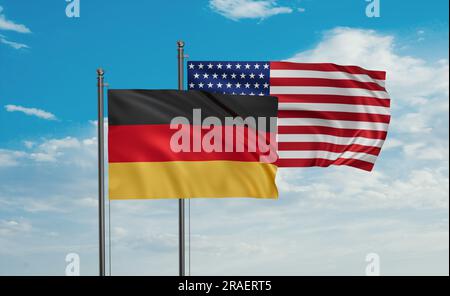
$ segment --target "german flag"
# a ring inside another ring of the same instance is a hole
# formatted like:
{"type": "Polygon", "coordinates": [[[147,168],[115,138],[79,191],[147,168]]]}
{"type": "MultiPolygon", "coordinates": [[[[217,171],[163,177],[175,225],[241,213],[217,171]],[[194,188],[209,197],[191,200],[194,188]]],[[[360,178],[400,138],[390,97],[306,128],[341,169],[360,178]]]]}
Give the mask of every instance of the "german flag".
{"type": "Polygon", "coordinates": [[[277,97],[225,95],[196,91],[156,90],[108,90],[108,119],[109,199],[116,199],[198,198],[250,197],[257,198],[278,198],[278,193],[275,181],[277,167],[273,164],[276,160],[276,120],[278,109],[277,97]]]}

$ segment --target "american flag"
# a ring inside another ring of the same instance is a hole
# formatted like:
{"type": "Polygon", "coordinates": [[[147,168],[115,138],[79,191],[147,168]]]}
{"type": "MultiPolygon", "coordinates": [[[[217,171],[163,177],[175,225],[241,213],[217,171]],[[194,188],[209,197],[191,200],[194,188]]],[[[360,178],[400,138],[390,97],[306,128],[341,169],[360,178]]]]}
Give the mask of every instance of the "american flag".
{"type": "Polygon", "coordinates": [[[385,141],[390,120],[390,99],[385,87],[385,72],[368,70],[355,66],[344,66],[328,63],[302,63],[258,61],[247,62],[209,61],[189,61],[188,66],[188,89],[219,93],[258,96],[271,95],[279,98],[278,128],[278,152],[279,158],[276,164],[280,167],[310,167],[315,166],[326,167],[332,165],[345,165],[371,171],[385,141]]]}

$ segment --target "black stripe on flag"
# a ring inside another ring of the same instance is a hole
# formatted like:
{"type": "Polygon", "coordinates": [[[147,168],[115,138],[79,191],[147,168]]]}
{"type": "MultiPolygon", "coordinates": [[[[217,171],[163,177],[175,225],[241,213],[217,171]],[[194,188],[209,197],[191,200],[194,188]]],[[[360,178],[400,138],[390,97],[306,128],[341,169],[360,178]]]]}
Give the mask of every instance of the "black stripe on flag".
{"type": "Polygon", "coordinates": [[[174,117],[183,116],[193,123],[193,109],[201,109],[201,113],[202,119],[211,116],[218,118],[223,122],[225,117],[240,117],[245,118],[250,116],[255,118],[262,117],[277,117],[278,109],[278,98],[270,96],[247,96],[216,94],[200,91],[156,90],[108,90],[108,119],[109,125],[131,125],[154,124],[169,124],[174,117]]]}

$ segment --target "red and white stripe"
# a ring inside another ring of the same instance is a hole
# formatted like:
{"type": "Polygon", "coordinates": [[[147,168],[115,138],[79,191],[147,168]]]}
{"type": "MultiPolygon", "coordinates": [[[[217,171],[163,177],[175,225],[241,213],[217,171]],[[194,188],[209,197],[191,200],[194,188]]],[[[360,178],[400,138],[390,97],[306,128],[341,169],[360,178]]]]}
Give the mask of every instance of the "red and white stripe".
{"type": "Polygon", "coordinates": [[[279,159],[277,165],[281,167],[299,167],[341,165],[346,165],[369,171],[371,171],[385,141],[390,120],[390,99],[385,87],[385,71],[371,71],[355,66],[343,66],[327,63],[316,64],[310,63],[270,62],[270,94],[279,98],[278,142],[279,159]]]}

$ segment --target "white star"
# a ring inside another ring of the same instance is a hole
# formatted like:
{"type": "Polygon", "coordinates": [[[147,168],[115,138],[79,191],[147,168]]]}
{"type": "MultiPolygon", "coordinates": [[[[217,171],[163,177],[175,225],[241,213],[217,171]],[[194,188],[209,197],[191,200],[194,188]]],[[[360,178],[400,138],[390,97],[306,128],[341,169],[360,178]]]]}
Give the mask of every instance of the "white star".
{"type": "Polygon", "coordinates": [[[222,67],[223,65],[219,63],[217,66],[218,69],[222,69],[222,67]]]}
{"type": "Polygon", "coordinates": [[[206,66],[208,66],[208,69],[212,69],[213,67],[214,66],[210,63],[206,66]]]}
{"type": "Polygon", "coordinates": [[[264,69],[268,69],[269,67],[269,65],[267,63],[263,65],[264,69]]]}
{"type": "Polygon", "coordinates": [[[268,88],[269,86],[269,84],[267,83],[265,83],[263,84],[264,88],[268,88]]]}
{"type": "Polygon", "coordinates": [[[230,83],[228,83],[226,84],[227,88],[231,88],[232,84],[230,83]]]}
{"type": "Polygon", "coordinates": [[[205,73],[204,72],[203,76],[206,80],[209,76],[209,74],[205,73]]]}
{"type": "Polygon", "coordinates": [[[262,73],[260,73],[259,76],[260,79],[263,79],[265,75],[262,73]]]}
{"type": "Polygon", "coordinates": [[[241,92],[241,95],[245,95],[245,93],[243,92],[241,92]]]}
{"type": "Polygon", "coordinates": [[[254,96],[255,95],[252,91],[250,94],[250,96],[254,96]]]}
{"type": "Polygon", "coordinates": [[[236,69],[241,69],[241,65],[239,63],[237,64],[236,65],[236,69]]]}
{"type": "Polygon", "coordinates": [[[189,69],[194,69],[194,64],[190,63],[192,64],[189,64],[189,69]]]}
{"type": "Polygon", "coordinates": [[[232,92],[232,95],[236,95],[236,93],[234,92],[232,92]]]}
{"type": "Polygon", "coordinates": [[[226,66],[227,69],[231,69],[232,66],[229,62],[226,66]]]}
{"type": "Polygon", "coordinates": [[[216,73],[213,74],[213,79],[217,79],[218,78],[218,74],[216,73]]]}
{"type": "Polygon", "coordinates": [[[254,79],[255,78],[255,74],[253,73],[251,73],[250,76],[251,79],[254,79]]]}
{"type": "Polygon", "coordinates": [[[239,76],[243,79],[245,79],[246,75],[243,73],[239,76]]]}
{"type": "Polygon", "coordinates": [[[255,64],[254,67],[255,69],[259,69],[260,67],[260,65],[259,64],[255,64]]]}
{"type": "Polygon", "coordinates": [[[250,67],[251,66],[247,63],[245,66],[245,69],[249,69],[250,67]]]}
{"type": "Polygon", "coordinates": [[[238,82],[236,85],[236,88],[240,88],[241,86],[240,82],[239,84],[238,82]]]}
{"type": "Polygon", "coordinates": [[[203,88],[204,84],[204,83],[201,82],[198,84],[199,88],[203,88]]]}
{"type": "Polygon", "coordinates": [[[194,76],[195,79],[198,79],[199,78],[199,74],[197,73],[195,73],[194,76]]]}
{"type": "Polygon", "coordinates": [[[257,83],[255,83],[254,86],[255,88],[259,88],[260,85],[257,83]]]}
{"type": "Polygon", "coordinates": [[[259,96],[263,96],[265,95],[261,92],[260,94],[259,92],[259,96]]]}
{"type": "Polygon", "coordinates": [[[236,74],[234,73],[232,73],[231,76],[232,79],[235,79],[236,78],[236,74]]]}
{"type": "Polygon", "coordinates": [[[219,82],[217,85],[218,88],[222,88],[222,85],[224,85],[219,82]]]}
{"type": "Polygon", "coordinates": [[[222,76],[223,79],[226,79],[227,78],[227,74],[225,73],[223,73],[222,76]]]}
{"type": "Polygon", "coordinates": [[[195,86],[195,84],[194,83],[190,83],[189,86],[190,88],[194,88],[195,86]]]}
{"type": "Polygon", "coordinates": [[[202,64],[200,64],[198,65],[199,69],[203,69],[204,65],[202,64]]]}
{"type": "Polygon", "coordinates": [[[208,88],[212,88],[213,84],[210,82],[206,85],[208,85],[208,88]]]}
{"type": "Polygon", "coordinates": [[[250,88],[250,84],[248,83],[246,83],[245,86],[245,88],[250,88]]]}

